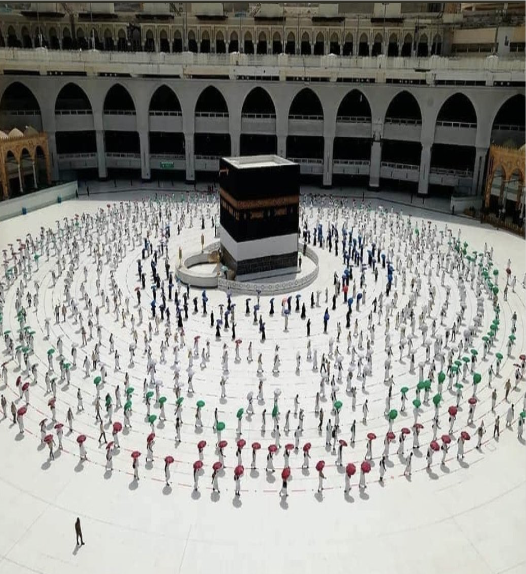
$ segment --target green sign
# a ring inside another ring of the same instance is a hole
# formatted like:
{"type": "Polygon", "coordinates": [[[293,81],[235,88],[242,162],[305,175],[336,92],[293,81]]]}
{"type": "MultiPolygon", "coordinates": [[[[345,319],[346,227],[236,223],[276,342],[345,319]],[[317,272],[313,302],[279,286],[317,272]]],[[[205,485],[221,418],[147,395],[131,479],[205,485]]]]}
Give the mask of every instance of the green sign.
{"type": "Polygon", "coordinates": [[[174,162],[170,161],[161,161],[160,164],[160,168],[163,169],[174,169],[174,162]]]}

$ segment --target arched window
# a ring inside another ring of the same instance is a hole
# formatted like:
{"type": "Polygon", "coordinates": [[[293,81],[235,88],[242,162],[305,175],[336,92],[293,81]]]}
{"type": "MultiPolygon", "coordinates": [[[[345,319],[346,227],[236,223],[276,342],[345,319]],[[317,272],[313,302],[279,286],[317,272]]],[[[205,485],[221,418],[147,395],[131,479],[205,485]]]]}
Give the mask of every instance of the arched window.
{"type": "Polygon", "coordinates": [[[353,54],[353,37],[352,33],[347,33],[345,37],[345,40],[343,48],[343,54],[344,56],[348,56],[353,54]]]}
{"type": "Polygon", "coordinates": [[[204,30],[201,35],[201,45],[200,47],[201,53],[210,53],[210,36],[208,31],[204,30]]]}
{"type": "Polygon", "coordinates": [[[239,42],[238,35],[235,31],[233,32],[232,32],[230,36],[229,47],[229,51],[230,53],[235,52],[239,52],[239,42]]]}
{"type": "Polygon", "coordinates": [[[273,36],[272,49],[272,53],[275,54],[281,54],[283,51],[283,47],[281,39],[281,36],[279,32],[275,32],[273,36]]]}
{"type": "Polygon", "coordinates": [[[267,38],[265,32],[261,32],[259,35],[258,39],[257,48],[257,54],[266,54],[267,52],[267,38]]]}
{"type": "Polygon", "coordinates": [[[382,35],[378,33],[375,37],[373,46],[372,51],[372,56],[375,57],[382,54],[383,52],[383,39],[382,35]]]}
{"type": "Polygon", "coordinates": [[[397,35],[393,33],[393,34],[390,35],[389,40],[387,55],[389,57],[398,57],[399,54],[398,49],[398,40],[397,35]]]}
{"type": "Polygon", "coordinates": [[[433,55],[441,55],[442,49],[442,40],[440,35],[436,34],[433,39],[433,41],[431,53],[433,55]]]}
{"type": "Polygon", "coordinates": [[[420,57],[427,57],[428,55],[428,38],[426,34],[422,34],[419,39],[417,49],[417,56],[420,57]]]}
{"type": "Polygon", "coordinates": [[[224,97],[218,89],[212,86],[209,86],[201,93],[197,101],[195,111],[196,115],[210,115],[219,114],[228,116],[228,108],[224,97]]]}
{"type": "Polygon", "coordinates": [[[114,42],[112,35],[112,31],[108,28],[107,28],[104,33],[104,49],[107,51],[112,51],[115,49],[114,42]]]}
{"type": "Polygon", "coordinates": [[[368,39],[367,34],[363,33],[360,38],[359,42],[358,51],[358,55],[361,56],[369,56],[369,50],[368,39]]]}
{"type": "Polygon", "coordinates": [[[176,30],[174,34],[173,47],[172,45],[173,52],[177,53],[181,53],[183,51],[183,47],[182,36],[181,32],[182,31],[176,30]]]}
{"type": "Polygon", "coordinates": [[[147,30],[146,35],[144,50],[147,52],[155,52],[156,49],[155,44],[154,35],[152,30],[147,30]]]}
{"type": "Polygon", "coordinates": [[[294,55],[296,50],[295,41],[295,36],[293,32],[289,32],[285,48],[285,53],[287,54],[294,55]]]}
{"type": "Polygon", "coordinates": [[[324,55],[324,38],[323,33],[319,32],[316,37],[316,41],[314,47],[314,55],[324,55]]]}
{"type": "Polygon", "coordinates": [[[254,52],[254,47],[251,33],[247,31],[245,34],[244,39],[244,52],[247,54],[253,54],[254,52]]]}
{"type": "Polygon", "coordinates": [[[406,34],[403,45],[402,46],[402,54],[401,52],[402,57],[410,57],[412,54],[412,42],[413,42],[411,34],[406,34]]]}
{"type": "Polygon", "coordinates": [[[226,44],[224,38],[223,32],[219,30],[216,34],[216,53],[217,53],[221,54],[226,53],[226,44]]]}
{"type": "Polygon", "coordinates": [[[340,47],[338,34],[335,32],[333,32],[330,37],[329,53],[331,54],[340,55],[340,47]]]}
{"type": "Polygon", "coordinates": [[[301,40],[301,55],[310,55],[311,53],[311,47],[309,34],[305,31],[302,35],[301,40]]]}
{"type": "Polygon", "coordinates": [[[188,34],[188,49],[190,52],[197,53],[198,49],[197,48],[197,44],[195,32],[192,29],[188,34]]]}
{"type": "Polygon", "coordinates": [[[170,52],[170,44],[166,30],[162,29],[160,33],[159,38],[159,47],[161,52],[168,53],[170,52]]]}

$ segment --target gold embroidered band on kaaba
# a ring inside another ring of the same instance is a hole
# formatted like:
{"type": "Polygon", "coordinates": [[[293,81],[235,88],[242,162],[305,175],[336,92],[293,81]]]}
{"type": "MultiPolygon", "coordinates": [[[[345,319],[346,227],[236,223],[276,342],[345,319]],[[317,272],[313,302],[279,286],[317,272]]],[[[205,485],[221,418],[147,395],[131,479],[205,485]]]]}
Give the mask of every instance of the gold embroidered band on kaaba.
{"type": "Polygon", "coordinates": [[[226,191],[220,187],[220,196],[226,200],[229,204],[237,210],[242,210],[258,208],[273,207],[291,205],[298,205],[299,201],[299,195],[270,198],[266,199],[244,200],[236,200],[226,191]]]}

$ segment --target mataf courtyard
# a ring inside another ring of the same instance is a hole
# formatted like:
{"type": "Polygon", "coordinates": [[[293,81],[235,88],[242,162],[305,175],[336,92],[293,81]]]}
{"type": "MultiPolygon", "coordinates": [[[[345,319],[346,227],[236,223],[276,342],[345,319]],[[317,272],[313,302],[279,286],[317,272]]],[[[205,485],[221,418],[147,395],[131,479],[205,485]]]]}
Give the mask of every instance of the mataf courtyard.
{"type": "Polygon", "coordinates": [[[221,265],[212,259],[219,222],[219,199],[216,193],[143,191],[84,196],[0,222],[2,365],[0,387],[6,414],[0,422],[1,466],[0,573],[177,572],[379,572],[522,573],[525,567],[526,449],[522,430],[526,407],[525,245],[523,238],[443,211],[393,203],[388,193],[360,199],[301,193],[298,271],[256,284],[224,281],[221,265]],[[217,289],[187,285],[178,278],[188,257],[209,251],[211,258],[194,277],[219,276],[217,289]],[[85,546],[76,546],[74,523],[80,517],[85,546]]]}

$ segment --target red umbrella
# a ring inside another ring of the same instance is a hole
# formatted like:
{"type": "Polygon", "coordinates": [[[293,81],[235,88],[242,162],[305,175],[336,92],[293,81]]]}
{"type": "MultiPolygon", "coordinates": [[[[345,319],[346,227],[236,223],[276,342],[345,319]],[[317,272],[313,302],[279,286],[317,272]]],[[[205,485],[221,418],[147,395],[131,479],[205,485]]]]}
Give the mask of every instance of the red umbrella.
{"type": "Polygon", "coordinates": [[[521,354],[519,357],[520,360],[522,361],[526,361],[526,354],[521,354]]]}
{"type": "Polygon", "coordinates": [[[26,414],[27,410],[27,408],[26,406],[22,406],[17,410],[17,414],[18,416],[22,416],[26,414]]]}
{"type": "Polygon", "coordinates": [[[430,446],[433,451],[438,451],[440,449],[439,445],[437,441],[433,440],[432,442],[431,440],[430,446]]]}
{"type": "Polygon", "coordinates": [[[25,391],[28,389],[29,389],[29,382],[27,382],[22,385],[22,390],[25,391]]]}
{"type": "Polygon", "coordinates": [[[367,434],[367,438],[370,440],[373,440],[377,438],[375,434],[376,433],[371,432],[367,434]]]}
{"type": "Polygon", "coordinates": [[[87,435],[80,435],[76,438],[78,444],[81,444],[85,442],[87,437],[85,436],[87,435]]]}
{"type": "Polygon", "coordinates": [[[424,428],[422,424],[420,423],[415,423],[413,426],[413,428],[420,430],[424,428]]]}
{"type": "Polygon", "coordinates": [[[196,470],[198,470],[202,468],[203,466],[203,462],[200,460],[198,460],[193,463],[193,468],[196,470]]]}
{"type": "Polygon", "coordinates": [[[411,433],[410,429],[406,427],[404,427],[401,429],[401,433],[405,435],[407,435],[411,433]]]}
{"type": "Polygon", "coordinates": [[[268,448],[269,452],[274,453],[278,450],[277,446],[274,444],[270,444],[268,448]]]}
{"type": "Polygon", "coordinates": [[[45,424],[45,422],[49,419],[45,418],[41,420],[39,424],[39,426],[41,426],[45,424]]]}
{"type": "Polygon", "coordinates": [[[246,444],[246,443],[245,439],[239,439],[237,442],[237,444],[238,448],[242,449],[246,444]]]}
{"type": "Polygon", "coordinates": [[[134,459],[136,459],[140,457],[141,455],[142,454],[138,451],[134,451],[131,453],[131,457],[134,459]]]}
{"type": "Polygon", "coordinates": [[[456,416],[458,410],[456,406],[450,406],[448,409],[448,413],[452,416],[456,416]]]}
{"type": "Polygon", "coordinates": [[[220,442],[219,440],[218,447],[221,449],[225,448],[227,445],[228,444],[226,440],[221,440],[220,442]]]}
{"type": "Polygon", "coordinates": [[[287,480],[290,476],[291,475],[291,471],[290,467],[285,467],[282,472],[281,475],[283,480],[287,480]]]}
{"type": "Polygon", "coordinates": [[[395,433],[392,431],[388,431],[390,432],[387,432],[386,436],[389,441],[391,441],[395,440],[395,433]]]}
{"type": "Polygon", "coordinates": [[[285,450],[288,451],[292,450],[294,449],[294,445],[291,443],[289,443],[285,445],[285,450]]]}
{"type": "Polygon", "coordinates": [[[164,458],[166,464],[172,464],[174,462],[174,458],[173,457],[169,455],[170,456],[166,456],[165,459],[164,458]]]}
{"type": "Polygon", "coordinates": [[[348,444],[345,440],[341,439],[340,438],[339,443],[340,445],[346,447],[348,446],[348,444]]]}
{"type": "Polygon", "coordinates": [[[242,343],[242,340],[240,339],[236,339],[235,341],[236,345],[237,343],[238,345],[242,343]]]}
{"type": "Polygon", "coordinates": [[[346,467],[346,472],[347,476],[351,477],[352,476],[356,473],[356,467],[353,463],[349,463],[346,467]]]}
{"type": "Polygon", "coordinates": [[[51,443],[53,440],[53,435],[51,434],[49,434],[44,437],[44,442],[47,443],[51,443]]]}
{"type": "Polygon", "coordinates": [[[471,397],[468,399],[468,403],[471,405],[475,405],[477,402],[477,398],[475,397],[471,397]]]}
{"type": "Polygon", "coordinates": [[[316,466],[316,470],[320,472],[321,471],[322,471],[325,465],[325,461],[321,460],[317,462],[316,466]]]}
{"type": "Polygon", "coordinates": [[[441,440],[442,440],[444,444],[450,444],[451,442],[451,437],[448,435],[442,435],[441,440]]]}
{"type": "Polygon", "coordinates": [[[113,425],[113,431],[117,433],[121,431],[122,431],[122,423],[118,422],[114,422],[113,425]]]}
{"type": "Polygon", "coordinates": [[[220,461],[218,461],[213,464],[213,470],[217,471],[221,469],[223,465],[222,464],[220,461]]]}
{"type": "Polygon", "coordinates": [[[136,292],[141,290],[141,287],[137,286],[136,288],[135,286],[135,290],[136,292]]]}
{"type": "Polygon", "coordinates": [[[148,443],[152,442],[155,438],[155,433],[150,433],[147,438],[147,443],[148,443]]]}
{"type": "Polygon", "coordinates": [[[361,464],[361,468],[362,472],[367,473],[369,473],[371,469],[371,466],[369,462],[367,461],[363,461],[361,464]]]}
{"type": "Polygon", "coordinates": [[[234,472],[235,476],[240,476],[244,474],[244,467],[241,465],[239,465],[235,467],[234,472]]]}
{"type": "Polygon", "coordinates": [[[306,452],[308,452],[311,448],[311,443],[306,443],[303,447],[303,451],[306,452]]]}
{"type": "Polygon", "coordinates": [[[53,406],[55,405],[56,399],[57,398],[50,398],[48,402],[48,406],[52,407],[53,406]]]}
{"type": "Polygon", "coordinates": [[[253,450],[257,450],[261,449],[261,444],[259,442],[256,442],[252,443],[252,448],[253,450]]]}
{"type": "Polygon", "coordinates": [[[202,440],[198,442],[197,446],[200,451],[204,449],[205,448],[207,443],[206,442],[205,440],[202,440]]]}
{"type": "Polygon", "coordinates": [[[59,430],[65,426],[61,423],[58,423],[54,425],[54,429],[59,430]]]}
{"type": "Polygon", "coordinates": [[[462,439],[466,440],[470,440],[471,437],[470,436],[468,432],[464,431],[462,431],[461,434],[462,439]]]}

